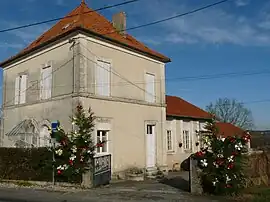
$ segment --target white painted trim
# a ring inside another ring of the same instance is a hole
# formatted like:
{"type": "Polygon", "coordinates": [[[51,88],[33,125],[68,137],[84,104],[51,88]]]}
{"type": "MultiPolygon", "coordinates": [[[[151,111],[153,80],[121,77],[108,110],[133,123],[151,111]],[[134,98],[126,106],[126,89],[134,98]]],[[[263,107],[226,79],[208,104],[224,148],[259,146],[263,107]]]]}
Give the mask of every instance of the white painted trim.
{"type": "Polygon", "coordinates": [[[105,46],[108,48],[110,48],[126,53],[134,56],[139,57],[143,59],[150,60],[148,61],[154,62],[156,63],[165,65],[165,63],[159,61],[151,58],[149,57],[144,56],[144,55],[133,52],[118,46],[113,45],[109,43],[96,39],[93,38],[83,34],[79,34],[79,38],[87,40],[100,45],[105,46]]]}

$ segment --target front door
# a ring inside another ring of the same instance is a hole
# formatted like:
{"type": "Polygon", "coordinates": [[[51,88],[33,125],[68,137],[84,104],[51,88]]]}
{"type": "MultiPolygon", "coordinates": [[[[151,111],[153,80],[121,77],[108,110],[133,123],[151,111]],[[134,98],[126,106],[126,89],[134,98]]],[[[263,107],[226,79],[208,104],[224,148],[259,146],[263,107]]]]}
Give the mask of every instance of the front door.
{"type": "Polygon", "coordinates": [[[156,146],[155,129],[155,125],[147,125],[146,128],[146,164],[147,168],[155,167],[156,165],[156,146]]]}

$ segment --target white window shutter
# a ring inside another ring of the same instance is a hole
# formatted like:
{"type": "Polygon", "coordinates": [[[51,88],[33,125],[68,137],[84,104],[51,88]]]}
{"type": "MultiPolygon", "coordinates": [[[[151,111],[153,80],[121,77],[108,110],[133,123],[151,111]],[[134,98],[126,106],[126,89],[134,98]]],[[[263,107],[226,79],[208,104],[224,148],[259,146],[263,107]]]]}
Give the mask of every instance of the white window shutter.
{"type": "MultiPolygon", "coordinates": [[[[44,99],[44,70],[46,70],[42,68],[41,71],[41,76],[40,74],[41,79],[40,80],[40,98],[41,100],[44,99]]],[[[44,65],[43,66],[44,68],[44,65]]]]}
{"type": "Polygon", "coordinates": [[[26,103],[26,98],[27,82],[27,75],[22,75],[21,77],[20,92],[20,104],[26,103]]]}
{"type": "Polygon", "coordinates": [[[15,83],[15,95],[14,104],[19,104],[19,100],[20,90],[20,76],[18,76],[17,78],[16,76],[15,83]]]}
{"type": "Polygon", "coordinates": [[[48,64],[51,66],[47,68],[47,76],[46,80],[47,86],[45,87],[47,87],[46,91],[47,93],[47,97],[46,97],[47,99],[51,98],[52,94],[52,61],[48,64]]]}
{"type": "Polygon", "coordinates": [[[147,72],[146,77],[146,83],[145,94],[145,98],[147,102],[155,102],[155,76],[151,74],[148,74],[147,72]]]}
{"type": "Polygon", "coordinates": [[[104,84],[103,79],[103,71],[102,73],[103,67],[103,62],[98,60],[96,66],[96,86],[97,94],[99,95],[103,95],[103,84],[104,86],[103,82],[104,84]]]}
{"type": "Polygon", "coordinates": [[[111,64],[109,63],[104,62],[103,65],[104,63],[103,74],[103,78],[104,76],[103,82],[104,80],[103,87],[103,95],[106,96],[110,96],[110,78],[111,64]]]}

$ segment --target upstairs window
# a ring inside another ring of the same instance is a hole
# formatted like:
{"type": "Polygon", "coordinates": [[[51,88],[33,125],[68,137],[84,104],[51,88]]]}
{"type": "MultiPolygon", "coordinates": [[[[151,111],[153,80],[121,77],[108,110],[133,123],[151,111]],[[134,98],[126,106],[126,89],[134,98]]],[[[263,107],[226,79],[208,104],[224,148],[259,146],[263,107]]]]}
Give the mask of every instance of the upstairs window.
{"type": "Polygon", "coordinates": [[[111,63],[103,60],[97,60],[96,69],[96,93],[101,96],[110,96],[111,94],[111,84],[110,86],[111,80],[111,63]]]}
{"type": "Polygon", "coordinates": [[[145,80],[145,99],[147,102],[154,103],[155,101],[155,75],[147,73],[146,72],[145,78],[146,82],[145,80]]]}
{"type": "Polygon", "coordinates": [[[15,85],[15,104],[22,104],[26,103],[26,98],[27,82],[27,75],[21,75],[17,77],[16,76],[15,85]]]}
{"type": "Polygon", "coordinates": [[[43,65],[42,69],[41,70],[40,90],[40,98],[41,100],[45,100],[51,98],[52,93],[52,62],[50,62],[48,63],[43,65]]]}

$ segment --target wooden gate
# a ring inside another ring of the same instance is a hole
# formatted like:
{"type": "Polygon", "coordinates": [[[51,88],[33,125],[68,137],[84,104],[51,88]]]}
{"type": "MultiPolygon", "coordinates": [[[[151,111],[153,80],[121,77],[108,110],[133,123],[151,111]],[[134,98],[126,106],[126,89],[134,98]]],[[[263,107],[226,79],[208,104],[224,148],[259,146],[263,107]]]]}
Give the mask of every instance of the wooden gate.
{"type": "Polygon", "coordinates": [[[111,180],[111,155],[105,155],[103,156],[95,157],[93,163],[94,164],[93,167],[93,186],[95,187],[103,185],[109,184],[111,180]]]}

